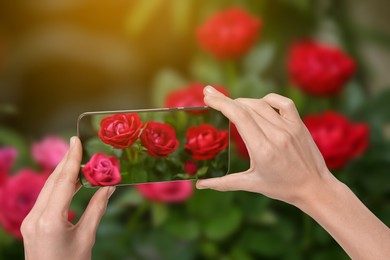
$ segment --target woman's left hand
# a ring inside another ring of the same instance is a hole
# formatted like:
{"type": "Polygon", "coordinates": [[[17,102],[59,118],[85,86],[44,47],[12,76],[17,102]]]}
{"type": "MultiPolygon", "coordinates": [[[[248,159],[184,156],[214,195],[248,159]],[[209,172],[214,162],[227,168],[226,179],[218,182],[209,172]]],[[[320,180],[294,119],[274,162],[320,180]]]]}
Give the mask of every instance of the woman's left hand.
{"type": "Polygon", "coordinates": [[[78,177],[82,155],[81,141],[76,137],[73,137],[70,142],[70,149],[64,158],[47,180],[33,208],[24,220],[22,224],[21,229],[25,250],[25,258],[29,260],[62,259],[91,259],[92,248],[95,241],[96,231],[102,217],[105,212],[108,200],[114,191],[116,187],[105,187],[98,190],[91,199],[87,208],[77,224],[75,225],[68,221],[68,213],[70,204],[74,195],[81,186],[78,177]]]}

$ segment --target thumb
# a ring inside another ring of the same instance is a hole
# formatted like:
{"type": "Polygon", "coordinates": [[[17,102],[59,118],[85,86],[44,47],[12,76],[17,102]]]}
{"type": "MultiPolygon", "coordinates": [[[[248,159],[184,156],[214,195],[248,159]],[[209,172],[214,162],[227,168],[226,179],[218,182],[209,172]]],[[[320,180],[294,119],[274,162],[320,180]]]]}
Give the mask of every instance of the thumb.
{"type": "Polygon", "coordinates": [[[199,189],[211,189],[221,191],[247,190],[250,186],[250,180],[248,174],[250,174],[249,169],[248,171],[237,173],[229,174],[222,177],[203,179],[197,181],[196,186],[199,189]]]}
{"type": "Polygon", "coordinates": [[[101,188],[97,191],[95,193],[91,199],[85,211],[78,224],[81,229],[90,236],[94,241],[97,229],[100,222],[106,210],[107,206],[108,200],[115,190],[115,187],[109,186],[111,187],[107,187],[101,188]]]}

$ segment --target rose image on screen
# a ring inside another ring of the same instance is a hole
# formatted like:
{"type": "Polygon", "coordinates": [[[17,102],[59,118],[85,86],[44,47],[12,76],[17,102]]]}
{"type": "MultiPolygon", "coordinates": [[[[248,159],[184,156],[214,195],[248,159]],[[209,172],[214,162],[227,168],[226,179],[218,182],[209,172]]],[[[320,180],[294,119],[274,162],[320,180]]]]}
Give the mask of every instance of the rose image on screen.
{"type": "Polygon", "coordinates": [[[142,132],[140,137],[142,145],[146,148],[148,153],[152,156],[157,157],[166,157],[177,149],[179,142],[176,137],[175,129],[171,125],[157,122],[148,122],[142,132]]]}
{"type": "Polygon", "coordinates": [[[128,114],[118,114],[104,118],[101,122],[99,134],[100,139],[105,143],[111,145],[116,148],[126,148],[131,146],[138,138],[141,129],[143,125],[138,114],[132,113],[128,114]]]}
{"type": "Polygon", "coordinates": [[[186,151],[196,160],[204,160],[213,159],[217,154],[226,149],[229,141],[228,136],[228,131],[218,131],[214,126],[203,124],[198,127],[192,127],[188,129],[187,134],[187,142],[185,146],[186,151]]]}
{"type": "Polygon", "coordinates": [[[112,186],[118,184],[121,180],[120,170],[120,166],[118,160],[113,156],[107,156],[102,153],[98,153],[93,155],[90,160],[86,165],[82,167],[82,170],[86,179],[94,186],[112,186]]]}

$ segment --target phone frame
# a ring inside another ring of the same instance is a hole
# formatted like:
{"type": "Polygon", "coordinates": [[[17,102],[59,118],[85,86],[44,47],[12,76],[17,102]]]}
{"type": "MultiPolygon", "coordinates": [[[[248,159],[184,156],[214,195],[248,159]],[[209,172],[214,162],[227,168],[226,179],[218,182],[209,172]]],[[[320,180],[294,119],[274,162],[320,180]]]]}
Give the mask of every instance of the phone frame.
{"type": "MultiPolygon", "coordinates": [[[[187,107],[165,108],[158,108],[142,109],[120,110],[95,111],[88,112],[84,112],[80,114],[77,120],[77,135],[80,139],[80,121],[86,116],[100,115],[109,114],[135,113],[156,112],[184,111],[199,110],[211,110],[212,108],[205,106],[201,106],[199,107],[187,107]]],[[[227,119],[229,123],[228,128],[228,134],[229,140],[228,138],[227,157],[227,169],[225,174],[219,177],[225,176],[230,173],[231,153],[231,136],[230,132],[231,122],[222,112],[218,111],[220,113],[227,119]]],[[[169,182],[173,182],[192,181],[200,179],[196,177],[195,178],[179,180],[174,180],[151,182],[140,183],[118,184],[114,186],[128,186],[133,185],[155,183],[169,182]]],[[[83,187],[92,188],[99,188],[104,186],[87,186],[82,184],[83,187]]],[[[80,170],[79,174],[81,174],[81,166],[80,170]]],[[[212,109],[216,111],[218,110],[212,109]]]]}

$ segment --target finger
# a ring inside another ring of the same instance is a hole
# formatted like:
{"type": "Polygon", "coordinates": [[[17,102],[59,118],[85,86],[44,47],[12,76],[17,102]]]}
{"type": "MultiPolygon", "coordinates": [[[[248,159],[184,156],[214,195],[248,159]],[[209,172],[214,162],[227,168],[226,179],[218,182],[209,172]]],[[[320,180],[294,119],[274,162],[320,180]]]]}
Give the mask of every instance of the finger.
{"type": "Polygon", "coordinates": [[[39,196],[38,196],[35,204],[31,211],[32,212],[41,212],[46,206],[47,205],[51,195],[54,182],[54,180],[58,174],[58,172],[61,172],[63,166],[67,160],[69,152],[68,150],[67,152],[61,161],[56,167],[55,169],[49,176],[40,192],[39,196]]]}
{"type": "Polygon", "coordinates": [[[211,189],[221,191],[248,190],[252,183],[250,176],[253,172],[249,170],[248,171],[237,173],[229,174],[222,177],[203,179],[197,181],[196,186],[199,189],[211,189]]]}
{"type": "Polygon", "coordinates": [[[108,200],[111,196],[115,190],[115,187],[111,186],[109,187],[104,187],[99,189],[94,195],[90,201],[84,213],[77,224],[81,231],[86,233],[90,237],[95,237],[96,231],[103,215],[104,215],[107,206],[108,200]]]}
{"type": "Polygon", "coordinates": [[[262,98],[265,102],[266,102],[272,107],[278,109],[281,116],[289,120],[295,121],[300,119],[299,114],[292,100],[288,98],[272,93],[271,93],[262,98]]]}
{"type": "Polygon", "coordinates": [[[261,99],[240,98],[239,98],[235,100],[249,107],[254,111],[260,116],[265,119],[269,122],[275,125],[280,125],[284,123],[282,119],[281,120],[281,115],[271,107],[268,103],[261,99]]]}
{"type": "Polygon", "coordinates": [[[60,171],[55,175],[54,175],[52,180],[53,184],[52,191],[47,205],[46,210],[51,211],[53,213],[58,213],[67,218],[67,214],[69,207],[70,203],[75,193],[77,186],[80,167],[82,155],[81,141],[76,137],[72,137],[71,142],[70,149],[67,157],[60,171]]]}
{"type": "Polygon", "coordinates": [[[240,134],[249,149],[248,145],[254,141],[253,138],[255,137],[257,141],[261,141],[265,139],[265,135],[255,122],[252,116],[248,110],[244,109],[243,106],[228,97],[227,97],[212,87],[207,85],[204,90],[205,95],[204,100],[207,105],[217,110],[222,112],[229,120],[235,124],[240,134]]]}

